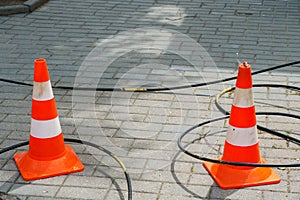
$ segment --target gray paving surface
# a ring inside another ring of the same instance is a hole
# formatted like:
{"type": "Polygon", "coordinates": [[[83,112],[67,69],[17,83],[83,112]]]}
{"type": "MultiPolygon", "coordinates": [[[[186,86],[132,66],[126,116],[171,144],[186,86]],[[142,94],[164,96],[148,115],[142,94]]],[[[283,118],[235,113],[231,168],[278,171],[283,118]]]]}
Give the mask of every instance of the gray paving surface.
{"type": "MultiPolygon", "coordinates": [[[[113,1],[91,0],[84,1],[72,0],[59,1],[51,0],[40,8],[29,14],[19,14],[0,17],[0,67],[1,77],[19,81],[33,82],[33,60],[40,57],[47,59],[52,84],[57,86],[126,87],[167,87],[185,85],[228,77],[236,74],[237,62],[247,61],[255,70],[298,60],[300,51],[300,4],[298,0],[274,1],[261,0],[199,1],[190,0],[170,1],[149,0],[113,1]]],[[[299,168],[274,168],[282,179],[280,184],[232,190],[220,190],[198,161],[179,152],[176,142],[179,135],[196,123],[222,115],[213,104],[213,95],[234,84],[234,81],[202,87],[156,93],[78,91],[53,89],[58,108],[64,137],[78,138],[94,142],[111,150],[125,163],[132,178],[133,199],[158,199],[163,200],[174,199],[300,199],[300,183],[299,168]]],[[[12,158],[14,151],[0,155],[0,192],[16,196],[21,199],[127,199],[126,182],[118,164],[104,153],[86,146],[71,144],[86,167],[84,172],[29,182],[23,181],[12,158]]],[[[0,82],[0,148],[29,139],[32,88],[0,82]]],[[[271,111],[286,112],[299,115],[300,105],[299,94],[281,88],[254,88],[255,103],[258,111],[271,111]]],[[[270,163],[282,163],[299,162],[300,155],[299,146],[266,133],[259,132],[261,155],[270,163]]],[[[183,142],[193,141],[199,134],[208,133],[206,140],[202,140],[190,147],[193,152],[215,158],[221,155],[225,138],[226,122],[222,121],[194,130],[183,142]]],[[[299,86],[300,78],[299,67],[291,67],[253,76],[254,83],[273,83],[299,86]]],[[[299,120],[273,116],[258,116],[259,124],[299,138],[299,120]]],[[[228,94],[220,101],[229,110],[232,99],[228,94]]],[[[17,150],[27,150],[27,146],[17,150]]]]}

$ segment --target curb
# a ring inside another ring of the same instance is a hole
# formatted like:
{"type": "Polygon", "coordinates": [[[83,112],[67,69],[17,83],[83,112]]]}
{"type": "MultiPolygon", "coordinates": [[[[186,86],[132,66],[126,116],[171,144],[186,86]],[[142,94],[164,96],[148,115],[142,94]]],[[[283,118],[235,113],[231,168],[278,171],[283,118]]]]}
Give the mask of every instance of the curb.
{"type": "Polygon", "coordinates": [[[6,6],[0,6],[0,16],[13,14],[22,13],[27,13],[32,12],[37,8],[44,4],[45,3],[49,1],[47,0],[29,0],[20,5],[6,6]]]}

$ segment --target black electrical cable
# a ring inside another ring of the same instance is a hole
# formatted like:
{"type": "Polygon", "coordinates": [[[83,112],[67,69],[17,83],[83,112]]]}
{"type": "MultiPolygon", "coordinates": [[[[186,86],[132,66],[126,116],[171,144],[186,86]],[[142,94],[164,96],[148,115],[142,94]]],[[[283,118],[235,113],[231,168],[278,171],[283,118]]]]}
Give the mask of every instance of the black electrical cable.
{"type": "MultiPolygon", "coordinates": [[[[297,139],[285,134],[275,131],[259,125],[257,125],[257,127],[258,129],[269,133],[280,137],[288,141],[290,141],[300,146],[300,140],[297,139]]],[[[226,115],[230,115],[230,113],[223,108],[220,104],[219,101],[222,96],[227,93],[235,90],[235,87],[231,87],[231,88],[226,89],[221,92],[218,94],[217,95],[215,99],[215,104],[219,111],[226,115]]],[[[268,87],[283,88],[299,92],[300,91],[300,87],[294,86],[285,85],[279,84],[253,84],[253,87],[268,87]]],[[[298,119],[300,119],[300,116],[286,113],[281,113],[280,116],[291,117],[298,119]]],[[[264,115],[276,115],[276,112],[258,112],[255,114],[264,115]]]]}
{"type": "MultiPolygon", "coordinates": [[[[221,107],[219,101],[221,97],[225,94],[229,92],[231,92],[235,90],[235,87],[231,87],[224,90],[217,94],[215,100],[215,104],[219,111],[226,115],[229,115],[230,113],[221,107]]],[[[296,86],[285,85],[279,84],[253,84],[253,87],[270,87],[283,88],[291,90],[298,92],[300,92],[300,88],[296,86]]]]}
{"type": "MultiPolygon", "coordinates": [[[[59,89],[75,90],[98,91],[119,91],[150,92],[174,90],[181,89],[204,86],[233,80],[237,78],[237,76],[231,77],[213,81],[180,86],[171,87],[155,88],[148,88],[144,87],[138,88],[103,88],[99,87],[95,88],[78,87],[60,86],[52,86],[52,88],[59,89]]],[[[225,116],[218,118],[212,119],[196,125],[189,129],[181,135],[177,142],[180,149],[185,153],[197,159],[201,160],[215,163],[232,165],[239,166],[266,167],[300,167],[300,163],[282,164],[269,164],[253,163],[235,162],[231,162],[220,160],[212,159],[205,157],[196,155],[191,153],[183,148],[181,142],[182,138],[191,131],[196,128],[216,121],[223,120],[229,118],[229,116],[225,116]]],[[[70,139],[66,138],[65,141],[68,142],[73,142],[77,143],[84,144],[94,147],[106,153],[116,160],[122,168],[124,172],[127,181],[128,191],[128,199],[132,199],[132,188],[129,174],[127,173],[126,168],[120,159],[109,151],[100,146],[86,141],[82,141],[77,139],[70,139]]],[[[296,144],[300,145],[300,143],[297,139],[275,131],[262,127],[258,125],[257,127],[261,130],[265,131],[283,138],[296,144]]],[[[254,75],[273,70],[286,67],[295,65],[300,64],[300,61],[296,61],[252,72],[252,75],[254,75]]],[[[24,146],[29,144],[29,141],[20,143],[4,148],[0,150],[0,154],[5,152],[19,147],[24,146]]],[[[255,113],[258,115],[277,115],[291,117],[299,119],[299,116],[294,115],[286,113],[275,113],[266,112],[262,113],[255,113]]],[[[21,82],[8,79],[0,78],[0,81],[19,85],[28,86],[34,86],[30,83],[21,82]]],[[[221,92],[217,95],[217,99],[227,92],[235,90],[231,88],[221,92]]],[[[298,87],[292,86],[285,86],[285,88],[291,89],[299,92],[300,90],[298,87]]],[[[220,105],[216,103],[217,107],[225,114],[229,114],[220,105]]],[[[275,85],[267,84],[259,84],[263,87],[272,87],[275,85]]],[[[281,87],[279,84],[277,87],[281,87]]],[[[258,85],[255,86],[259,87],[258,85]]]]}
{"type": "MultiPolygon", "coordinates": [[[[166,88],[150,88],[146,90],[149,91],[155,91],[172,90],[181,89],[193,87],[198,87],[203,86],[210,85],[218,83],[225,82],[229,81],[234,80],[238,77],[237,76],[233,76],[233,77],[226,78],[218,80],[206,82],[194,84],[181,86],[166,88]]],[[[294,61],[296,62],[292,62],[276,66],[267,68],[265,69],[260,70],[253,72],[252,71],[252,75],[254,75],[269,71],[295,65],[298,64],[300,64],[300,61],[294,61]]]]}
{"type": "MultiPolygon", "coordinates": [[[[278,164],[269,164],[257,163],[237,162],[233,162],[222,160],[217,159],[213,159],[206,157],[197,155],[186,150],[186,146],[187,147],[192,144],[192,142],[188,143],[185,147],[182,144],[182,140],[188,133],[197,128],[205,125],[211,123],[229,118],[229,112],[224,109],[220,106],[219,101],[220,97],[226,93],[233,91],[236,88],[232,87],[224,90],[217,95],[216,98],[215,103],[217,107],[222,113],[226,114],[226,116],[209,120],[198,124],[192,127],[186,131],[178,138],[177,142],[178,146],[182,152],[192,157],[200,160],[214,163],[219,164],[223,164],[237,166],[260,167],[300,167],[300,163],[278,164]]],[[[257,125],[258,129],[269,133],[282,138],[286,140],[294,143],[300,146],[300,140],[285,134],[257,125]]],[[[291,86],[276,84],[257,84],[252,87],[279,87],[288,89],[296,91],[300,91],[300,88],[295,86],[291,86]]],[[[273,112],[256,112],[256,115],[269,115],[291,117],[291,118],[300,119],[300,116],[292,114],[287,113],[273,112]]]]}
{"type": "MultiPolygon", "coordinates": [[[[215,84],[229,81],[234,80],[238,77],[237,76],[233,76],[233,77],[226,78],[213,81],[198,83],[194,84],[186,85],[171,87],[154,88],[138,87],[133,87],[113,88],[106,88],[98,87],[94,88],[86,87],[82,87],[62,86],[52,86],[52,88],[57,89],[75,90],[94,91],[117,91],[138,92],[143,92],[152,91],[150,92],[159,91],[175,90],[189,88],[198,87],[215,84]]],[[[292,62],[267,68],[266,69],[258,70],[254,72],[252,72],[252,75],[254,75],[274,70],[290,66],[294,66],[295,65],[300,64],[300,61],[295,61],[293,62],[292,62]]],[[[0,81],[15,84],[27,86],[33,86],[33,84],[23,82],[15,81],[8,79],[0,78],[0,81]]]]}
{"type": "MultiPolygon", "coordinates": [[[[104,152],[113,158],[119,164],[123,171],[124,172],[127,184],[128,192],[128,199],[131,200],[132,200],[132,189],[131,180],[126,168],[124,164],[118,157],[108,150],[96,144],[90,142],[72,138],[65,138],[64,141],[66,142],[82,144],[90,146],[95,148],[104,152]]],[[[23,142],[6,147],[2,149],[0,149],[0,154],[2,154],[8,151],[13,150],[20,147],[25,146],[29,144],[29,141],[24,141],[26,142],[23,142]]]]}
{"type": "MultiPolygon", "coordinates": [[[[183,139],[188,133],[197,128],[205,125],[211,123],[229,118],[229,116],[223,116],[223,117],[211,119],[212,120],[205,121],[194,126],[189,129],[182,134],[177,141],[177,144],[181,151],[186,154],[192,157],[200,160],[214,163],[219,164],[223,164],[237,166],[257,167],[300,167],[300,163],[279,164],[267,164],[257,163],[239,162],[232,162],[223,160],[213,159],[206,157],[197,155],[186,150],[186,146],[187,147],[193,143],[188,143],[185,147],[181,144],[183,139]]],[[[273,113],[273,115],[277,115],[280,116],[284,113],[273,113]]],[[[297,143],[297,139],[293,138],[296,140],[296,144],[300,145],[300,143],[297,143]]],[[[277,132],[273,132],[278,136],[281,137],[281,135],[277,135],[277,132]]],[[[255,114],[260,115],[260,112],[255,114]]],[[[292,116],[293,115],[289,116],[292,117],[292,116]]]]}

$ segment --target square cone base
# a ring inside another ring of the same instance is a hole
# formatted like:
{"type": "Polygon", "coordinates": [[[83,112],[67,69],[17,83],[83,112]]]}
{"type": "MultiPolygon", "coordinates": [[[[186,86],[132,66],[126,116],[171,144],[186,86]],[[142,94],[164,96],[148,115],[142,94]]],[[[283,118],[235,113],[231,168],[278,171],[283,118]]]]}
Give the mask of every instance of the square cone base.
{"type": "Polygon", "coordinates": [[[14,159],[21,174],[24,180],[33,180],[52,177],[55,176],[73,173],[83,171],[84,167],[83,165],[73,150],[71,146],[65,145],[65,150],[66,150],[65,154],[57,158],[50,160],[40,160],[34,159],[29,156],[28,152],[18,153],[14,155],[14,159]]]}
{"type": "MultiPolygon", "coordinates": [[[[216,164],[208,162],[204,162],[203,165],[212,177],[217,184],[218,184],[220,188],[225,189],[234,189],[253,186],[256,186],[272,184],[276,184],[280,182],[280,178],[275,172],[272,168],[260,167],[253,167],[255,168],[245,167],[232,166],[221,164],[216,164]]],[[[262,163],[266,163],[262,158],[261,161],[262,163]]]]}

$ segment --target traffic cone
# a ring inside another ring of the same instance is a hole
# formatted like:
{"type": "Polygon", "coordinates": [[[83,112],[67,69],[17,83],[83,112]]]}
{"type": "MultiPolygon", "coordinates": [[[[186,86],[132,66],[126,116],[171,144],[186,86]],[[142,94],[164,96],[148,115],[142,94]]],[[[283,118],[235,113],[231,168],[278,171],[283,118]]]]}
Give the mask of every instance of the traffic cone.
{"type": "Polygon", "coordinates": [[[60,124],[55,101],[53,94],[48,71],[45,59],[36,59],[34,62],[34,82],[32,98],[32,110],[31,127],[29,145],[29,151],[15,154],[14,159],[21,174],[24,180],[32,180],[51,177],[53,176],[67,174],[81,171],[85,168],[71,147],[72,146],[64,145],[64,140],[60,124]]]}
{"type": "MultiPolygon", "coordinates": [[[[265,163],[265,162],[260,155],[256,123],[255,108],[253,99],[252,84],[251,66],[244,61],[239,67],[238,75],[236,83],[236,87],[229,120],[229,125],[226,137],[223,154],[220,159],[225,161],[236,162],[261,163],[265,163]]],[[[223,189],[230,189],[270,184],[275,184],[280,182],[280,177],[276,174],[272,168],[258,167],[236,166],[220,164],[215,164],[208,162],[204,162],[203,165],[218,185],[223,189]]]]}

